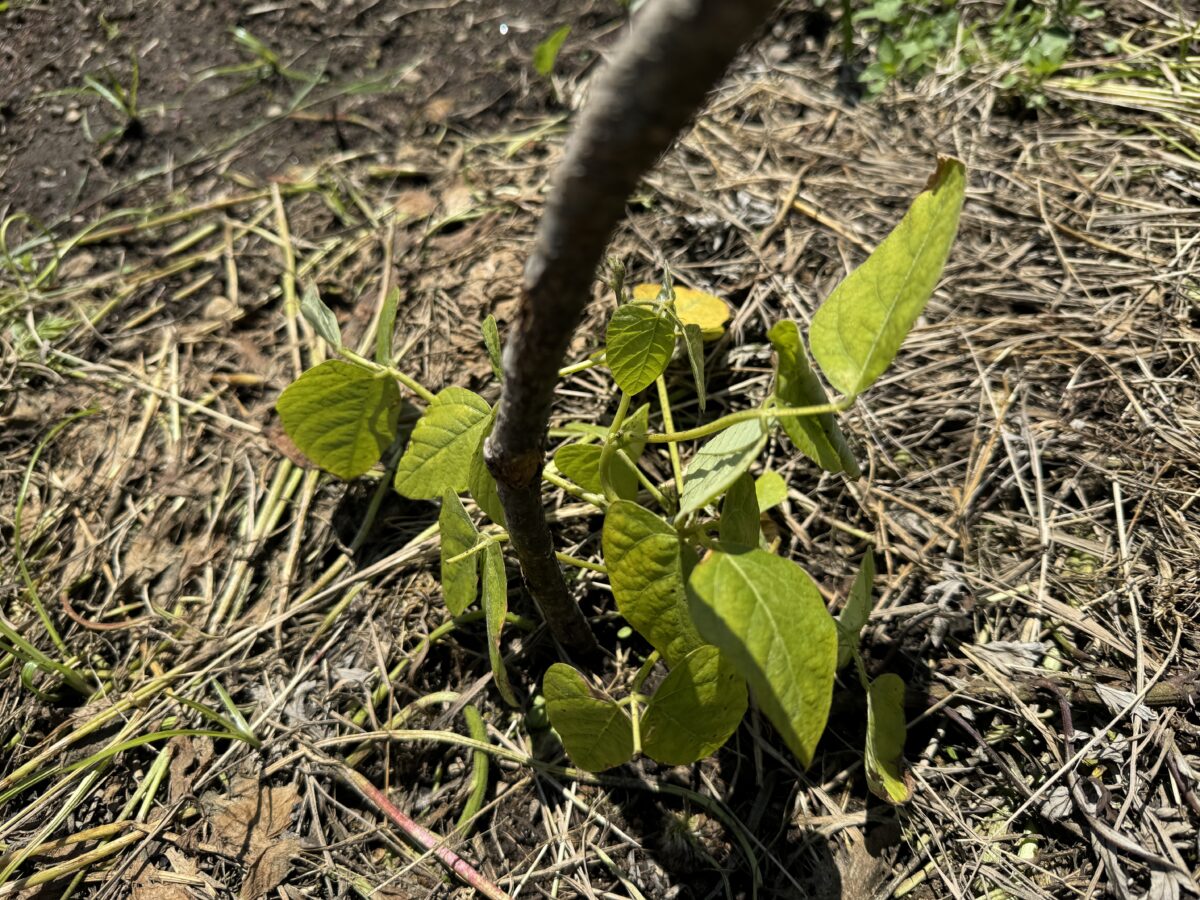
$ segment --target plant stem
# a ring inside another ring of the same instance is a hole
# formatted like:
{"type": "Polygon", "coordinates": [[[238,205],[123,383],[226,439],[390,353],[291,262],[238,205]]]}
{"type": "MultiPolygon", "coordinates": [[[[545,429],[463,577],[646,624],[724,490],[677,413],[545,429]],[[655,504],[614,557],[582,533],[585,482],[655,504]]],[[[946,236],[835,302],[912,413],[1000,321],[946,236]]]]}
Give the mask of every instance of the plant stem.
{"type": "Polygon", "coordinates": [[[395,379],[427,403],[432,402],[435,396],[433,392],[426,388],[410,376],[398,369],[388,366],[381,365],[360,355],[356,352],[345,347],[341,347],[336,350],[343,358],[360,366],[381,374],[385,373],[395,379]]]}
{"type": "Polygon", "coordinates": [[[618,408],[610,425],[608,434],[602,449],[599,466],[600,477],[605,497],[610,503],[620,498],[611,482],[609,475],[613,456],[617,448],[617,441],[629,409],[631,397],[628,393],[622,391],[618,408]]]}
{"type": "Polygon", "coordinates": [[[608,502],[604,496],[589,492],[567,479],[553,473],[543,471],[542,479],[560,489],[579,500],[595,505],[602,510],[607,508],[608,502]]]}
{"type": "Polygon", "coordinates": [[[485,445],[485,460],[493,475],[526,584],[558,641],[573,650],[595,655],[599,650],[586,620],[569,593],[557,562],[541,499],[541,473],[545,456],[546,428],[562,362],[614,228],[625,213],[626,202],[642,176],[672,144],[736,54],[776,6],[776,0],[655,0],[640,16],[608,68],[593,83],[588,101],[559,166],[524,279],[517,320],[504,353],[504,385],[494,428],[485,445]]]}
{"type": "Polygon", "coordinates": [[[623,448],[616,451],[618,457],[630,466],[635,473],[640,484],[646,489],[665,512],[672,512],[672,508],[667,498],[631,458],[623,448]]]}
{"type": "MultiPolygon", "coordinates": [[[[656,386],[666,435],[675,435],[675,430],[669,397],[664,376],[659,376],[656,380],[656,386]]],[[[674,479],[677,497],[682,496],[684,483],[681,460],[678,448],[674,442],[670,442],[668,448],[674,479]]]]}
{"type": "Polygon", "coordinates": [[[845,398],[835,402],[805,407],[785,408],[763,408],[741,411],[729,414],[704,425],[683,431],[671,433],[653,433],[646,436],[647,443],[669,443],[702,439],[718,433],[733,425],[744,421],[780,418],[792,416],[814,416],[843,411],[851,405],[853,398],[845,398]]]}
{"type": "Polygon", "coordinates": [[[564,564],[572,566],[577,568],[581,568],[607,575],[607,568],[603,565],[595,563],[575,557],[569,555],[563,552],[556,552],[556,558],[564,564]]]}

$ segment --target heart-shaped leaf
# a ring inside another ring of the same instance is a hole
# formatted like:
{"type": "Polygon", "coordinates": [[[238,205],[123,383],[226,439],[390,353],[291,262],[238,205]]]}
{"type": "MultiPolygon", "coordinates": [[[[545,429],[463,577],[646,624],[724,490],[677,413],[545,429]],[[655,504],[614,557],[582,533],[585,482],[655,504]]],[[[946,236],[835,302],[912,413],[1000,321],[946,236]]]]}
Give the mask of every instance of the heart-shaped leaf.
{"type": "Polygon", "coordinates": [[[831,702],[837,654],[836,628],[811,577],[797,564],[760,549],[733,554],[715,551],[693,570],[688,583],[691,613],[702,638],[718,647],[748,681],[762,709],[804,767],[809,765],[826,723],[831,702]]]}
{"type": "Polygon", "coordinates": [[[668,316],[646,307],[628,304],[618,308],[610,318],[606,335],[606,359],[615,381],[622,390],[630,394],[638,393],[654,382],[665,370],[671,358],[675,345],[674,324],[668,316]]]}
{"type": "Polygon", "coordinates": [[[747,706],[746,681],[715,647],[707,645],[696,648],[674,667],[653,696],[641,721],[642,750],[655,760],[668,765],[685,765],[710,755],[724,744],[740,723],[747,706]]]}
{"type": "Polygon", "coordinates": [[[610,582],[619,612],[664,658],[672,667],[702,643],[689,614],[683,580],[680,538],[670,525],[648,510],[633,502],[619,500],[611,503],[606,513],[602,536],[603,554],[610,582]]]}
{"type": "Polygon", "coordinates": [[[398,387],[393,379],[380,377],[358,366],[339,360],[329,360],[307,371],[283,391],[276,404],[285,431],[304,454],[320,467],[343,479],[351,479],[368,471],[380,458],[395,437],[400,398],[398,387]]]}
{"type": "Polygon", "coordinates": [[[397,467],[394,483],[397,493],[413,499],[430,499],[441,496],[445,491],[462,492],[468,487],[471,462],[490,417],[491,409],[484,399],[464,388],[450,387],[438,393],[417,422],[405,452],[397,467]]]}
{"type": "Polygon", "coordinates": [[[627,713],[613,701],[599,698],[594,695],[580,673],[567,664],[555,663],[546,672],[543,682],[543,692],[550,721],[562,741],[564,748],[576,765],[587,771],[598,772],[627,762],[634,755],[632,723],[627,713]]]}

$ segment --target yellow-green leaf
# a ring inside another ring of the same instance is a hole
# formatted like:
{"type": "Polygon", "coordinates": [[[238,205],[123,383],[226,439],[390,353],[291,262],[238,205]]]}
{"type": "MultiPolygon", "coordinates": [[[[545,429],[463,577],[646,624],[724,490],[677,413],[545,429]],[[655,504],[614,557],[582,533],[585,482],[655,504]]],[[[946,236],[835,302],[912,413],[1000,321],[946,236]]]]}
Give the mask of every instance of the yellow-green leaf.
{"type": "Polygon", "coordinates": [[[906,735],[906,723],[904,709],[905,683],[898,675],[888,673],[878,677],[871,683],[868,693],[868,720],[865,759],[865,768],[870,789],[875,795],[888,802],[898,805],[908,802],[912,794],[911,774],[904,768],[903,751],[906,735]]]}
{"type": "Polygon", "coordinates": [[[438,393],[417,422],[405,452],[397,467],[394,484],[398,494],[415,499],[430,499],[441,496],[445,491],[462,492],[468,488],[471,461],[492,411],[484,399],[464,388],[450,387],[438,393]]]}
{"type": "Polygon", "coordinates": [[[548,76],[552,71],[562,46],[572,30],[572,25],[564,25],[557,29],[535,47],[532,57],[532,63],[535,70],[538,74],[544,77],[548,76]]]}
{"type": "MultiPolygon", "coordinates": [[[[600,463],[603,449],[600,445],[575,443],[560,447],[554,454],[554,463],[561,473],[587,491],[598,494],[604,494],[600,473],[600,463]]],[[[636,499],[639,485],[637,476],[632,467],[614,454],[610,476],[613,487],[620,498],[636,499]]]]}
{"type": "Polygon", "coordinates": [[[798,564],[759,549],[738,553],[714,552],[695,568],[687,584],[692,615],[702,638],[718,647],[748,681],[761,708],[804,767],[809,765],[829,715],[837,654],[837,631],[814,582],[798,564]]]}
{"type": "Polygon", "coordinates": [[[628,304],[618,308],[610,319],[606,334],[606,360],[616,382],[623,391],[630,394],[638,393],[654,382],[665,370],[671,358],[675,344],[674,325],[668,316],[642,306],[628,304]]]}
{"type": "Polygon", "coordinates": [[[353,364],[339,360],[329,360],[307,371],[283,391],[275,405],[285,431],[302,452],[317,465],[342,479],[351,479],[368,471],[379,459],[394,439],[400,403],[399,389],[392,378],[377,378],[373,373],[353,364]]]}
{"type": "Polygon", "coordinates": [[[689,614],[683,579],[680,538],[670,525],[650,511],[630,501],[617,500],[607,509],[602,535],[603,554],[618,611],[663,657],[671,667],[702,643],[689,614]]]}
{"type": "Polygon", "coordinates": [[[719,524],[719,535],[721,543],[727,548],[754,548],[759,546],[761,541],[760,512],[757,500],[754,480],[748,472],[744,472],[734,482],[726,493],[722,503],[719,524]]]}
{"type": "Polygon", "coordinates": [[[496,483],[487,466],[484,454],[484,445],[494,426],[495,411],[493,410],[480,434],[479,439],[473,452],[468,478],[468,491],[478,507],[495,523],[505,527],[505,518],[496,483]]]}
{"type": "Polygon", "coordinates": [[[482,602],[485,614],[489,659],[495,684],[503,700],[512,707],[519,706],[510,684],[500,649],[502,630],[508,608],[507,577],[500,544],[492,542],[484,552],[482,567],[483,571],[482,602]]]}
{"type": "Polygon", "coordinates": [[[814,315],[809,335],[812,353],[831,384],[847,396],[858,396],[886,370],[938,283],[956,233],[965,190],[965,166],[956,159],[942,158],[924,190],[916,197],[905,216],[862,265],[841,282],[814,315]]]}
{"type": "Polygon", "coordinates": [[[873,589],[875,570],[873,555],[869,550],[864,557],[862,565],[855,579],[843,608],[838,617],[838,669],[843,668],[852,660],[854,647],[858,644],[862,630],[869,618],[873,603],[873,589]]]}
{"type": "MultiPolygon", "coordinates": [[[[783,319],[770,329],[768,336],[777,353],[777,367],[775,394],[782,407],[820,406],[828,402],[827,394],[809,365],[796,322],[783,319]]],[[[820,466],[830,472],[845,471],[855,478],[861,473],[833,413],[826,413],[818,416],[780,417],[781,425],[797,448],[820,466]]]]}
{"type": "Polygon", "coordinates": [[[626,712],[614,702],[594,696],[580,673],[567,664],[555,663],[546,672],[543,682],[543,692],[550,721],[557,732],[567,753],[577,766],[592,773],[626,763],[633,755],[632,723],[626,712]]]}
{"type": "Polygon", "coordinates": [[[787,484],[782,475],[774,471],[765,471],[755,482],[755,489],[759,512],[764,512],[784,502],[787,498],[787,484]]]}
{"type": "Polygon", "coordinates": [[[680,501],[680,515],[703,508],[720,496],[751,464],[766,444],[768,434],[761,421],[756,419],[736,423],[709,439],[688,462],[685,471],[684,489],[680,501]]]}
{"type": "Polygon", "coordinates": [[[482,323],[481,330],[490,364],[494,375],[498,381],[503,380],[501,343],[497,323],[495,317],[489,314],[482,323]]]}
{"type": "Polygon", "coordinates": [[[455,562],[451,560],[474,547],[478,539],[476,527],[456,494],[448,490],[444,495],[438,521],[440,540],[440,561],[442,592],[447,608],[453,616],[459,616],[476,600],[478,589],[478,560],[475,554],[455,562]]]}
{"type": "Polygon", "coordinates": [[[317,334],[330,345],[336,348],[342,345],[339,326],[335,315],[332,311],[322,300],[315,284],[310,283],[303,292],[300,304],[300,310],[303,316],[309,323],[317,334]]]}
{"type": "Polygon", "coordinates": [[[653,696],[641,721],[641,741],[643,751],[655,760],[668,765],[686,765],[708,756],[722,746],[737,728],[747,707],[746,681],[715,647],[706,644],[694,650],[673,668],[653,696]]]}

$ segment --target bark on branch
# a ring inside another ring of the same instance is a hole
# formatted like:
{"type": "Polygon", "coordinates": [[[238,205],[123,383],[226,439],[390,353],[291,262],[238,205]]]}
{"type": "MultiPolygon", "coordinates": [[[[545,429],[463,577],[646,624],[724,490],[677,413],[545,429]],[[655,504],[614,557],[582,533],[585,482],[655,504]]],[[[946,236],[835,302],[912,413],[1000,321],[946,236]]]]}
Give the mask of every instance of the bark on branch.
{"type": "Polygon", "coordinates": [[[541,479],[547,423],[560,364],[590,293],[594,274],[612,234],[639,179],[667,149],[701,105],[736,54],[768,16],[778,0],[651,0],[609,67],[599,76],[555,176],[533,253],[527,264],[517,322],[504,353],[505,384],[494,429],[485,449],[487,464],[496,480],[511,539],[529,589],[557,639],[567,648],[586,653],[595,649],[595,640],[578,606],[571,599],[556,559],[541,500],[541,479]]]}

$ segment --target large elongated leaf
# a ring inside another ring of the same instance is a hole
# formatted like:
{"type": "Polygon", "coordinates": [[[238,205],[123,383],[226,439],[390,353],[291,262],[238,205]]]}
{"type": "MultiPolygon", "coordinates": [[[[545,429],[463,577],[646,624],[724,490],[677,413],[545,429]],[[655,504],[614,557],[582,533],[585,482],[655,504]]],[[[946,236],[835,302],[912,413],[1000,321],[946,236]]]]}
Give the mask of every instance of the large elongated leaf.
{"type": "Polygon", "coordinates": [[[865,767],[869,788],[881,799],[897,805],[906,803],[912,795],[911,776],[904,768],[903,751],[906,735],[906,725],[904,709],[905,683],[898,675],[887,673],[873,680],[868,691],[868,720],[865,759],[865,767]]]}
{"type": "Polygon", "coordinates": [[[838,617],[838,670],[842,668],[852,660],[854,647],[858,644],[862,630],[869,618],[873,603],[873,589],[875,570],[873,554],[868,550],[841,612],[838,617]]]}
{"type": "Polygon", "coordinates": [[[484,399],[464,388],[450,387],[438,393],[417,422],[406,450],[398,465],[394,482],[395,489],[402,495],[414,499],[428,499],[439,497],[446,491],[462,492],[468,488],[471,461],[490,416],[490,407],[484,399]]]}
{"type": "Polygon", "coordinates": [[[485,614],[489,658],[495,684],[504,701],[513,707],[519,706],[510,684],[500,647],[503,626],[508,607],[507,579],[501,547],[498,543],[491,543],[484,552],[482,602],[485,614]]]}
{"type": "Polygon", "coordinates": [[[799,565],[760,549],[735,554],[716,552],[696,567],[687,583],[692,616],[702,637],[719,648],[748,681],[762,709],[804,767],[810,763],[830,710],[837,651],[836,627],[810,577],[799,565]]]}
{"type": "Polygon", "coordinates": [[[623,617],[673,666],[703,643],[691,619],[684,587],[680,538],[671,526],[653,513],[632,502],[618,499],[607,510],[602,536],[603,555],[617,607],[623,617]]]}
{"type": "MultiPolygon", "coordinates": [[[[797,324],[791,320],[777,322],[768,332],[768,336],[776,351],[778,360],[775,393],[782,406],[789,407],[818,406],[828,402],[827,394],[809,365],[797,324]]],[[[853,477],[858,477],[860,471],[843,434],[832,413],[817,416],[782,417],[779,422],[797,448],[824,469],[833,472],[845,471],[853,477]]]]}
{"type": "Polygon", "coordinates": [[[666,765],[686,765],[711,754],[725,743],[741,721],[747,706],[746,681],[715,647],[706,644],[693,651],[673,668],[653,696],[641,722],[641,740],[644,753],[666,765]]]}
{"type": "Polygon", "coordinates": [[[702,508],[712,502],[731,485],[750,465],[765,445],[768,435],[760,420],[749,420],[732,425],[710,439],[699,449],[686,466],[684,488],[680,502],[680,514],[685,514],[702,508]]]}
{"type": "Polygon", "coordinates": [[[543,692],[550,721],[560,737],[567,753],[579,768],[595,772],[626,763],[633,755],[633,736],[631,720],[625,711],[614,702],[595,697],[580,673],[567,664],[555,663],[546,672],[543,682],[543,692]]]}
{"type": "Polygon", "coordinates": [[[748,472],[744,472],[734,482],[726,494],[722,504],[719,525],[719,536],[722,544],[731,547],[751,548],[758,547],[761,539],[760,514],[754,479],[748,472]]]}
{"type": "Polygon", "coordinates": [[[625,393],[634,394],[649,386],[666,368],[672,355],[675,342],[674,325],[670,318],[646,307],[629,304],[618,308],[610,318],[606,335],[606,360],[618,385],[625,393]]]}
{"type": "Polygon", "coordinates": [[[476,600],[478,589],[478,559],[475,554],[452,563],[451,560],[474,547],[479,538],[475,525],[465,510],[457,494],[448,490],[444,495],[438,521],[440,540],[441,581],[444,600],[448,609],[453,616],[459,616],[476,600]]]}
{"type": "Polygon", "coordinates": [[[701,327],[693,323],[683,323],[683,330],[684,347],[692,374],[700,410],[705,411],[707,398],[705,376],[703,338],[701,327]]]}
{"type": "Polygon", "coordinates": [[[276,404],[285,431],[305,455],[320,467],[343,479],[357,478],[371,468],[394,439],[400,403],[399,389],[392,378],[378,378],[364,368],[339,360],[329,360],[309,370],[284,390],[276,404]]]}
{"type": "Polygon", "coordinates": [[[830,383],[846,396],[856,396],[873,383],[887,368],[936,287],[956,233],[965,189],[965,167],[957,159],[940,158],[936,171],[896,228],[887,236],[866,261],[839,284],[814,315],[809,335],[812,352],[830,383]]]}

